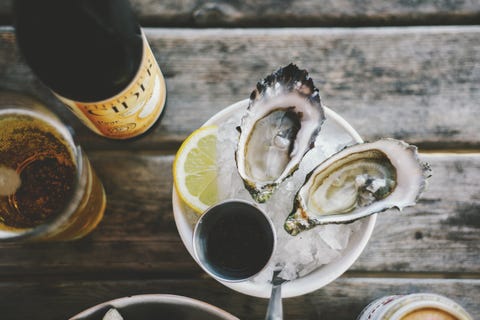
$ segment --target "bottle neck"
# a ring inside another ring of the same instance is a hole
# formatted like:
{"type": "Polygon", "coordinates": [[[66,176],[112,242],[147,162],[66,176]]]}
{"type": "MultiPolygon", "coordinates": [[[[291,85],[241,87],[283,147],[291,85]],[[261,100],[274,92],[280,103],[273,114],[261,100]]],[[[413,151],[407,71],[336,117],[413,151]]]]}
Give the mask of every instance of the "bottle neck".
{"type": "Polygon", "coordinates": [[[46,85],[59,94],[72,100],[85,101],[99,101],[113,96],[125,89],[137,73],[143,56],[143,42],[140,29],[127,0],[41,0],[16,0],[15,5],[15,23],[19,45],[26,60],[34,72],[46,85]]]}

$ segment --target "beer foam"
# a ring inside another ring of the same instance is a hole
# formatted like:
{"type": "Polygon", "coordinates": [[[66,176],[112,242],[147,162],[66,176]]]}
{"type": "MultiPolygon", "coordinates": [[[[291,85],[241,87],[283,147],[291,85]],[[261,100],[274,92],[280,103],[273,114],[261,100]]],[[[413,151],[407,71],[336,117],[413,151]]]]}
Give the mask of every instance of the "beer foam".
{"type": "Polygon", "coordinates": [[[0,166],[0,196],[7,196],[15,194],[15,193],[21,185],[21,181],[20,176],[16,171],[10,168],[4,166],[0,166]]]}
{"type": "Polygon", "coordinates": [[[457,318],[446,312],[445,311],[434,308],[424,308],[422,309],[416,310],[410,313],[403,317],[402,318],[401,320],[458,320],[457,318]]]}

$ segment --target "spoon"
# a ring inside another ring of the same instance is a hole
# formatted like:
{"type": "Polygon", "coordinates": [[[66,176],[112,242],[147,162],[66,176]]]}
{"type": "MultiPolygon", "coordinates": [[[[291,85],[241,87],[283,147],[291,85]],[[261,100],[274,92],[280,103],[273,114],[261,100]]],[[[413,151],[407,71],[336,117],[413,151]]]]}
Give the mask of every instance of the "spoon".
{"type": "Polygon", "coordinates": [[[283,311],[282,300],[281,287],[283,283],[287,281],[279,276],[281,269],[278,269],[273,272],[272,282],[271,280],[272,286],[271,296],[270,298],[265,319],[266,320],[283,320],[283,311]]]}

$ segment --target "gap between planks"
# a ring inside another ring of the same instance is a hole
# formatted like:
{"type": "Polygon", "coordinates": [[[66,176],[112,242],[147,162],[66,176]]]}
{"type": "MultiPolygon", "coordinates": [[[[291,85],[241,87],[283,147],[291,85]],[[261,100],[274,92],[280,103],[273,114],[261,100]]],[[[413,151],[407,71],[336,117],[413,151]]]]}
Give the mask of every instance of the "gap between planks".
{"type": "MultiPolygon", "coordinates": [[[[28,274],[0,276],[0,283],[12,282],[19,283],[38,282],[40,278],[42,282],[75,281],[127,281],[176,280],[182,281],[197,280],[204,280],[213,279],[208,275],[201,271],[184,273],[146,272],[131,271],[111,272],[93,272],[70,273],[44,274],[28,274]]],[[[337,279],[380,279],[403,280],[410,279],[421,280],[480,280],[480,273],[464,272],[466,273],[454,272],[450,273],[428,272],[375,272],[347,271],[337,279]]]]}

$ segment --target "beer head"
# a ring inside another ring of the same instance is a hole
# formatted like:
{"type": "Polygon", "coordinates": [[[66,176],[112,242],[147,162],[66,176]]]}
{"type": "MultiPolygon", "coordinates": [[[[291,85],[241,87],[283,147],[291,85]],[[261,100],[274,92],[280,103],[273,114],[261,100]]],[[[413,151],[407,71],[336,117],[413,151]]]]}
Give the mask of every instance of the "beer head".
{"type": "Polygon", "coordinates": [[[2,155],[0,159],[0,229],[3,235],[9,234],[13,236],[25,233],[55,218],[63,211],[73,194],[77,180],[77,161],[75,155],[75,150],[71,142],[71,138],[66,134],[65,129],[59,130],[57,124],[41,114],[29,110],[13,109],[2,109],[0,113],[0,151],[2,155]]]}
{"type": "Polygon", "coordinates": [[[409,313],[400,320],[433,320],[431,319],[438,320],[459,320],[458,318],[447,312],[446,311],[435,308],[420,308],[422,309],[415,310],[409,313]]]}
{"type": "Polygon", "coordinates": [[[430,293],[416,293],[412,294],[385,296],[374,301],[367,306],[365,308],[358,317],[357,320],[448,320],[473,320],[472,316],[456,302],[448,298],[441,295],[430,293]]]}
{"type": "Polygon", "coordinates": [[[71,240],[84,236],[94,229],[102,218],[106,205],[106,198],[102,184],[91,167],[88,159],[76,141],[69,127],[63,124],[58,117],[37,101],[25,95],[2,91],[0,95],[0,240],[71,240]]]}

